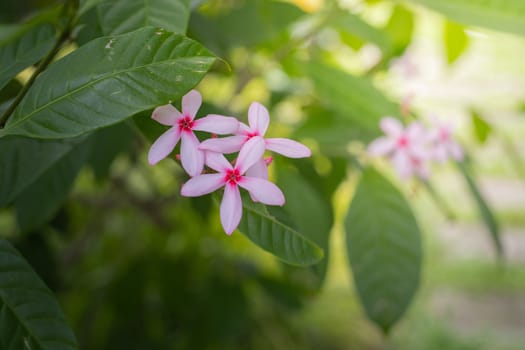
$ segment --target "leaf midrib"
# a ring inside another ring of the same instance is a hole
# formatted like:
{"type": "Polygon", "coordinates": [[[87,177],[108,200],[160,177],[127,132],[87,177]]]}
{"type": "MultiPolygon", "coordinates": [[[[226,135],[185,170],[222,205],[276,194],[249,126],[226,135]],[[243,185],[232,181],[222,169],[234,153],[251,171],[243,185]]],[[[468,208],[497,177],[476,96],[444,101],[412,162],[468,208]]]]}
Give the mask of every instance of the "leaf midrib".
{"type": "Polygon", "coordinates": [[[199,58],[209,58],[214,59],[210,56],[186,56],[188,57],[177,58],[155,62],[115,72],[108,75],[105,75],[99,78],[72,90],[63,95],[60,96],[39,107],[24,117],[13,122],[7,125],[5,129],[7,131],[11,128],[13,128],[30,118],[44,109],[66,98],[71,96],[84,89],[95,85],[99,82],[108,79],[112,78],[118,75],[152,66],[161,65],[169,62],[176,61],[182,61],[190,59],[199,58]]]}

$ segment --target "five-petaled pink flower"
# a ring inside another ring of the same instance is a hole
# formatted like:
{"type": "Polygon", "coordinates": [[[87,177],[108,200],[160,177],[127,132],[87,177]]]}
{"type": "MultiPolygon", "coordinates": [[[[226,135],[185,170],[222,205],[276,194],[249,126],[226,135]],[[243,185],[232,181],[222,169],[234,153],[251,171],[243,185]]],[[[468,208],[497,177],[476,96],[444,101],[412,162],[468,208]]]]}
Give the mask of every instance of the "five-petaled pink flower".
{"type": "Polygon", "coordinates": [[[220,215],[221,223],[226,233],[230,234],[236,229],[240,222],[242,215],[242,203],[239,190],[239,186],[247,190],[254,199],[265,204],[272,205],[283,205],[285,201],[284,195],[278,187],[265,179],[244,175],[249,168],[263,157],[265,149],[260,136],[255,136],[245,143],[240,150],[239,155],[233,167],[222,154],[214,152],[206,152],[206,165],[217,172],[212,174],[203,174],[193,177],[184,184],[181,189],[181,195],[190,197],[199,196],[212,192],[224,186],[224,192],[220,207],[220,215]]]}
{"type": "Polygon", "coordinates": [[[182,113],[170,104],[158,107],[153,111],[152,118],[163,125],[172,126],[154,142],[150,149],[148,156],[149,163],[153,165],[163,159],[171,153],[181,138],[181,160],[182,166],[190,176],[195,176],[202,173],[205,160],[205,155],[203,151],[199,149],[199,141],[192,131],[196,130],[219,134],[224,134],[235,133],[239,127],[239,123],[236,118],[210,114],[207,116],[199,119],[195,119],[196,114],[202,103],[202,97],[198,91],[193,90],[182,97],[182,113]]]}
{"type": "Polygon", "coordinates": [[[429,139],[426,131],[420,123],[416,122],[411,123],[407,128],[404,128],[400,121],[392,117],[383,117],[380,122],[380,127],[386,135],[375,140],[368,146],[368,151],[371,155],[380,156],[386,156],[390,159],[399,175],[403,179],[407,179],[416,174],[423,179],[428,178],[430,171],[428,166],[428,162],[432,155],[428,147],[428,143],[429,139]]]}
{"type": "Polygon", "coordinates": [[[464,154],[462,148],[457,141],[454,140],[452,133],[452,127],[448,124],[438,120],[432,117],[433,127],[430,131],[429,137],[433,147],[433,157],[437,162],[444,163],[449,157],[457,161],[463,160],[464,154]]]}
{"type": "MultiPolygon", "coordinates": [[[[311,153],[310,149],[304,145],[296,141],[285,138],[263,138],[267,130],[269,123],[269,115],[268,111],[264,106],[257,102],[253,102],[249,107],[248,116],[249,126],[241,122],[239,124],[239,128],[235,135],[222,138],[215,138],[206,140],[201,143],[199,149],[221,153],[233,153],[239,151],[246,142],[254,138],[260,143],[262,148],[281,154],[290,158],[298,158],[309,157],[311,153]]],[[[247,175],[268,179],[267,166],[262,157],[257,160],[249,170],[247,175]]]]}

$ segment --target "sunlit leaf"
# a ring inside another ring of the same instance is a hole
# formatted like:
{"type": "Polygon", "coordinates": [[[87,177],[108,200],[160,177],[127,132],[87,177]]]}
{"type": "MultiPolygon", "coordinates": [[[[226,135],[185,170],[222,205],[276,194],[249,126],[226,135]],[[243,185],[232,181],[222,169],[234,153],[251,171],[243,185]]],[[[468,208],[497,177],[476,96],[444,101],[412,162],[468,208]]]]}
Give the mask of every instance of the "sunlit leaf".
{"type": "Polygon", "coordinates": [[[161,27],[168,31],[185,35],[190,13],[190,0],[103,0],[97,7],[99,22],[103,32],[106,35],[114,35],[126,33],[147,26],[161,27]]]}
{"type": "Polygon", "coordinates": [[[0,348],[4,350],[36,349],[43,350],[73,350],[78,348],[73,334],[68,325],[57,301],[46,286],[19,253],[4,239],[0,239],[0,348]]]}
{"type": "Polygon", "coordinates": [[[413,298],[419,284],[422,256],[421,233],[411,208],[401,193],[385,178],[374,169],[366,169],[363,174],[357,187],[345,221],[347,250],[357,291],[368,317],[385,332],[403,315],[413,298]]]}
{"type": "Polygon", "coordinates": [[[450,64],[456,61],[467,48],[469,43],[468,37],[463,26],[451,21],[446,21],[445,26],[444,38],[445,40],[446,54],[448,63],[450,64]]]}
{"type": "Polygon", "coordinates": [[[265,206],[251,202],[247,196],[243,202],[243,216],[239,226],[239,230],[254,243],[263,249],[271,253],[283,261],[289,264],[299,266],[307,266],[312,265],[320,261],[323,257],[323,250],[310,240],[305,237],[298,232],[269,214],[265,206]]]}
{"type": "Polygon", "coordinates": [[[5,128],[0,132],[1,136],[12,134],[41,138],[57,138],[72,137],[117,123],[141,111],[179,99],[201,80],[214,61],[214,57],[198,43],[182,36],[159,29],[147,27],[124,35],[96,39],[50,66],[35,83],[9,120],[5,128]]]}
{"type": "Polygon", "coordinates": [[[393,10],[392,14],[386,27],[387,33],[390,35],[393,47],[393,55],[401,55],[405,50],[407,46],[411,43],[414,26],[414,14],[408,9],[401,5],[396,5],[393,10]]]}
{"type": "Polygon", "coordinates": [[[419,3],[441,13],[455,21],[469,25],[484,27],[496,30],[525,35],[525,27],[523,24],[525,20],[525,2],[521,0],[441,0],[437,1],[433,0],[411,0],[414,2],[419,3]]]}
{"type": "Polygon", "coordinates": [[[471,111],[471,117],[475,138],[482,144],[484,144],[492,132],[492,128],[490,124],[484,119],[475,111],[471,111]]]}

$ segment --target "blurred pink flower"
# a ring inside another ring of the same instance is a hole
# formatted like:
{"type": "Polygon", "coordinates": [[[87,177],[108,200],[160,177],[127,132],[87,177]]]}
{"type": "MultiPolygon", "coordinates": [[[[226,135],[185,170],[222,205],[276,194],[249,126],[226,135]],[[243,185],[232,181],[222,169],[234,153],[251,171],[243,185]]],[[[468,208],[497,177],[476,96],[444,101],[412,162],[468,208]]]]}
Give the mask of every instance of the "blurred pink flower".
{"type": "Polygon", "coordinates": [[[163,125],[172,126],[156,140],[150,149],[148,156],[148,160],[151,165],[154,165],[171,153],[181,138],[181,160],[182,166],[190,176],[195,176],[202,173],[205,161],[204,152],[199,149],[199,141],[193,132],[195,130],[219,134],[225,134],[234,133],[239,129],[239,124],[238,120],[232,117],[228,117],[212,114],[202,118],[195,120],[195,116],[202,103],[202,98],[199,92],[194,89],[182,97],[182,113],[170,104],[158,107],[152,112],[152,118],[163,125]]]}
{"type": "Polygon", "coordinates": [[[430,174],[428,163],[432,155],[428,145],[429,137],[423,126],[419,122],[414,122],[404,128],[400,121],[392,117],[383,117],[380,122],[380,127],[386,135],[372,141],[368,148],[368,152],[374,156],[387,156],[393,164],[399,176],[404,180],[408,179],[414,175],[426,179],[430,174]]]}
{"type": "MultiPolygon", "coordinates": [[[[264,106],[257,102],[253,102],[249,108],[248,114],[249,126],[241,122],[238,131],[232,136],[221,138],[210,139],[203,141],[199,147],[201,149],[221,153],[231,153],[239,151],[246,142],[254,137],[258,136],[259,141],[265,149],[278,153],[290,158],[298,158],[309,157],[311,153],[310,149],[304,145],[296,141],[284,138],[263,138],[267,130],[269,123],[269,115],[268,111],[264,106]]],[[[262,157],[255,166],[262,173],[263,166],[265,167],[262,157]]]]}
{"type": "Polygon", "coordinates": [[[462,148],[456,140],[453,137],[452,133],[453,129],[451,125],[438,120],[436,118],[432,118],[433,127],[429,133],[430,141],[432,142],[433,150],[433,159],[438,162],[442,163],[451,158],[457,161],[461,161],[464,157],[464,153],[462,148]]]}
{"type": "Polygon", "coordinates": [[[239,190],[239,186],[247,190],[254,200],[270,205],[283,205],[285,201],[284,195],[276,185],[262,178],[244,175],[254,164],[263,158],[265,148],[260,136],[254,136],[243,145],[236,161],[235,166],[232,166],[222,154],[210,151],[206,152],[206,165],[217,172],[212,174],[203,174],[193,177],[184,184],[181,189],[181,195],[190,197],[199,196],[212,192],[224,186],[224,192],[220,207],[220,217],[222,226],[227,234],[231,234],[238,226],[242,216],[242,203],[239,190]]]}

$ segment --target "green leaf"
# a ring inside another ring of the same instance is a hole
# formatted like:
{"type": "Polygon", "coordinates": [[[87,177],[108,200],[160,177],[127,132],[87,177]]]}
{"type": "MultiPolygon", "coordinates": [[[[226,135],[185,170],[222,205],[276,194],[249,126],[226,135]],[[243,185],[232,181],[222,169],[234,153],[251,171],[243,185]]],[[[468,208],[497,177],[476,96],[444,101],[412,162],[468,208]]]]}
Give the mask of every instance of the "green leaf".
{"type": "Polygon", "coordinates": [[[55,163],[68,154],[79,140],[75,139],[66,141],[48,141],[38,140],[20,137],[10,136],[0,139],[0,170],[0,184],[0,207],[7,205],[26,188],[35,181],[45,172],[52,167],[55,163]]]}
{"type": "Polygon", "coordinates": [[[324,252],[324,257],[322,261],[312,267],[312,269],[317,278],[316,284],[318,288],[322,285],[326,275],[328,260],[330,231],[332,226],[333,220],[331,209],[331,203],[326,201],[297,171],[289,167],[284,168],[281,166],[278,173],[278,184],[285,196],[286,202],[284,209],[289,215],[294,224],[294,227],[304,236],[316,243],[324,252]]]}
{"type": "Polygon", "coordinates": [[[478,141],[482,144],[484,144],[492,132],[492,128],[490,124],[486,121],[475,111],[471,111],[471,118],[475,136],[478,141]]]}
{"type": "Polygon", "coordinates": [[[450,64],[456,61],[466,49],[469,43],[469,39],[465,31],[464,26],[458,24],[450,21],[445,21],[445,30],[444,35],[446,51],[447,59],[448,63],[450,64]]]}
{"type": "Polygon", "coordinates": [[[419,283],[422,255],[421,233],[412,210],[401,193],[385,178],[374,169],[366,169],[357,187],[345,221],[347,250],[357,290],[368,317],[386,333],[397,320],[403,315],[415,294],[419,283]]]}
{"type": "Polygon", "coordinates": [[[522,0],[442,0],[438,1],[432,0],[412,0],[412,1],[426,6],[431,9],[439,12],[453,20],[464,24],[478,26],[521,35],[525,35],[525,28],[524,24],[525,18],[525,2],[522,0]]]}
{"type": "Polygon", "coordinates": [[[15,111],[0,135],[20,135],[46,139],[73,137],[120,122],[141,111],[179,99],[200,81],[215,60],[214,56],[198,43],[180,35],[153,28],[144,28],[131,33],[118,36],[95,39],[52,65],[38,79],[15,111]]]}
{"type": "Polygon", "coordinates": [[[377,45],[383,52],[389,54],[392,50],[392,44],[390,36],[386,32],[374,27],[360,17],[354,14],[345,11],[345,12],[337,17],[332,22],[331,20],[328,24],[338,31],[342,37],[342,40],[355,49],[360,48],[365,42],[371,42],[377,45]],[[354,45],[357,43],[361,43],[358,45],[354,45]]]}
{"type": "Polygon", "coordinates": [[[52,25],[44,24],[34,28],[21,37],[6,45],[0,47],[0,90],[14,77],[22,70],[40,60],[53,46],[55,35],[55,31],[52,25]]]}
{"type": "MultiPolygon", "coordinates": [[[[368,79],[354,76],[346,72],[322,63],[314,62],[305,64],[306,72],[313,81],[317,93],[324,105],[337,112],[338,115],[348,120],[349,125],[357,127],[360,131],[357,135],[362,141],[367,142],[380,135],[379,122],[382,117],[387,116],[399,116],[399,106],[386,98],[383,93],[376,89],[368,79]]],[[[336,123],[334,129],[339,126],[336,123]]]]}
{"type": "Polygon", "coordinates": [[[232,48],[243,46],[253,46],[268,42],[278,38],[281,33],[304,14],[297,6],[280,1],[268,0],[252,0],[241,2],[228,11],[217,14],[208,14],[196,13],[191,15],[189,32],[194,37],[215,52],[225,54],[232,48]]]}
{"type": "Polygon", "coordinates": [[[93,139],[89,138],[82,142],[76,145],[63,157],[56,162],[48,169],[35,181],[21,192],[15,200],[14,207],[16,208],[17,220],[19,227],[22,232],[26,232],[40,227],[49,221],[59,209],[70,190],[79,171],[84,164],[91,150],[92,143],[93,139]]]}
{"type": "Polygon", "coordinates": [[[72,350],[78,348],[74,335],[68,326],[60,306],[54,296],[16,249],[12,247],[10,243],[4,239],[0,239],[0,348],[4,350],[36,349],[43,350],[72,350]]]}
{"type": "Polygon", "coordinates": [[[481,217],[488,229],[490,234],[497,254],[500,259],[504,256],[504,251],[500,236],[501,236],[499,225],[496,218],[480,190],[472,174],[472,171],[467,163],[468,162],[458,162],[457,164],[461,172],[464,177],[471,194],[477,205],[481,217]]]}
{"type": "Polygon", "coordinates": [[[269,252],[288,264],[299,266],[307,266],[312,265],[320,261],[323,257],[323,252],[321,248],[298,232],[278,220],[273,216],[269,214],[265,206],[261,204],[256,204],[250,201],[249,197],[245,197],[243,201],[243,215],[239,227],[239,231],[261,248],[269,252]]]}
{"type": "Polygon", "coordinates": [[[400,55],[404,52],[406,48],[411,42],[414,29],[414,16],[412,12],[405,7],[400,5],[396,5],[393,10],[392,14],[387,24],[386,29],[391,39],[393,50],[392,54],[396,56],[400,55]]]}
{"type": "Polygon", "coordinates": [[[99,21],[104,34],[107,35],[116,35],[128,32],[147,26],[151,26],[160,27],[168,31],[185,35],[190,15],[190,0],[103,0],[97,7],[99,21]]]}

